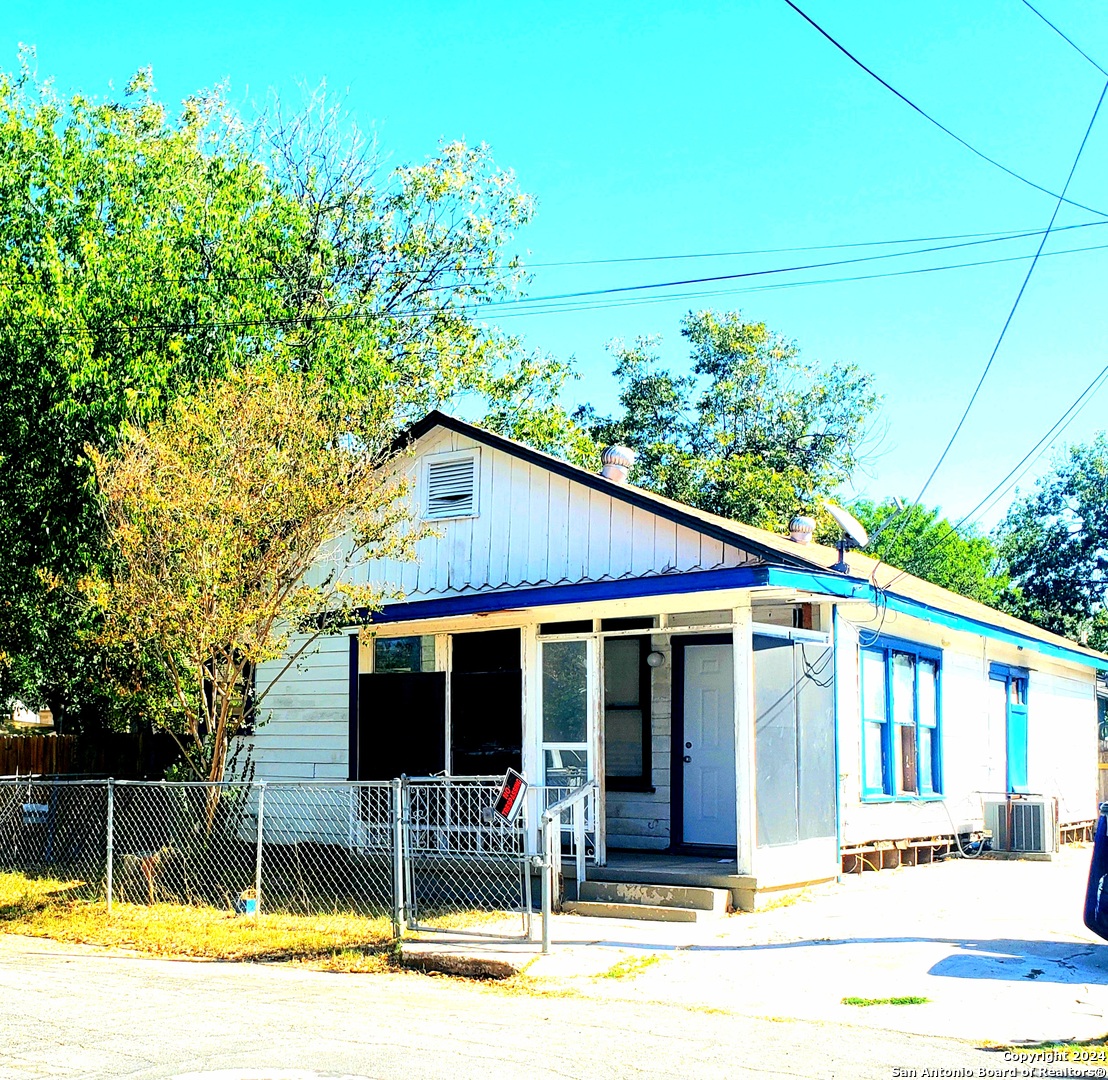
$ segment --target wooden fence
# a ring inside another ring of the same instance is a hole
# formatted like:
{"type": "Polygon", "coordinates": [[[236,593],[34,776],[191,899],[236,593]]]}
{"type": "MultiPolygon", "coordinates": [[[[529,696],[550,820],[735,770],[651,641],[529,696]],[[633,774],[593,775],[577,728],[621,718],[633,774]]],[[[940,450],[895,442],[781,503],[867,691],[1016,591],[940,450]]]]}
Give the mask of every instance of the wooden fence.
{"type": "Polygon", "coordinates": [[[94,736],[58,735],[22,735],[0,736],[0,776],[23,775],[84,775],[110,777],[118,779],[162,779],[166,769],[177,761],[179,756],[176,744],[168,733],[106,733],[94,736]]]}
{"type": "Polygon", "coordinates": [[[0,736],[0,776],[19,774],[57,774],[74,772],[73,764],[76,751],[77,736],[15,735],[11,736],[0,736]]]}

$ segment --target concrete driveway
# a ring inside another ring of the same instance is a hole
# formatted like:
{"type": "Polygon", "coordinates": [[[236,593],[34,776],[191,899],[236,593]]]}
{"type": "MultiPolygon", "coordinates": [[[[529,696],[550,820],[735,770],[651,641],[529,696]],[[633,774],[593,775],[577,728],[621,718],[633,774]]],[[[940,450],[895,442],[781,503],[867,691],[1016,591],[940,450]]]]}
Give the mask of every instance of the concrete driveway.
{"type": "Polygon", "coordinates": [[[1054,862],[967,860],[853,876],[840,885],[822,886],[779,908],[694,926],[634,923],[565,916],[558,917],[553,936],[555,950],[526,969],[530,978],[594,996],[630,1000],[662,1000],[731,1010],[744,1015],[810,1019],[990,1042],[1099,1037],[1108,1034],[1108,944],[1088,932],[1080,921],[1090,848],[1066,848],[1054,862]],[[871,998],[923,996],[929,1004],[862,1008],[840,1004],[848,996],[871,998]],[[596,978],[623,957],[658,957],[633,978],[596,978]]]}

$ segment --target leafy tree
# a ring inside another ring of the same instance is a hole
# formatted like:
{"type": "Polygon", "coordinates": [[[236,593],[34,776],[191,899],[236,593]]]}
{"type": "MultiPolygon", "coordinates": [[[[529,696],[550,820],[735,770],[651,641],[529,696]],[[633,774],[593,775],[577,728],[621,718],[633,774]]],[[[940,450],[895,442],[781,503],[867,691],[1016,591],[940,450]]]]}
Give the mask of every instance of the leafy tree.
{"type": "Polygon", "coordinates": [[[112,558],[106,571],[87,578],[82,587],[101,613],[100,636],[112,649],[140,651],[137,661],[152,657],[162,679],[172,687],[172,707],[157,712],[157,722],[176,737],[187,765],[198,780],[223,780],[229,744],[250,710],[258,710],[277,678],[248,702],[251,673],[262,661],[285,660],[277,679],[322,635],[363,618],[359,611],[378,607],[386,595],[381,586],[352,584],[347,570],[356,557],[410,558],[419,532],[410,521],[405,485],[380,468],[391,455],[392,408],[383,396],[357,401],[338,399],[316,380],[260,368],[204,383],[197,393],[176,399],[164,417],[141,429],[125,427],[117,454],[90,450],[102,496],[112,558]]]}
{"type": "Polygon", "coordinates": [[[745,321],[740,313],[704,311],[684,317],[681,332],[691,347],[691,375],[677,375],[660,367],[654,338],[639,338],[633,346],[613,342],[622,413],[600,417],[587,405],[574,415],[600,443],[622,442],[637,451],[632,481],[666,496],[750,524],[782,532],[797,510],[817,511],[820,497],[829,493],[857,467],[868,420],[877,403],[870,376],[849,365],[820,366],[801,362],[797,347],[760,323],[745,321]]]}
{"type": "Polygon", "coordinates": [[[1089,444],[1072,446],[1060,457],[1051,471],[1040,479],[1033,490],[1016,499],[998,529],[999,546],[1012,578],[1012,589],[1006,604],[1013,614],[1075,640],[1084,640],[1097,649],[1108,647],[1108,439],[1102,432],[1089,444]]]}
{"type": "Polygon", "coordinates": [[[1007,576],[1002,569],[996,546],[992,540],[975,532],[966,534],[956,529],[938,510],[911,503],[901,510],[891,500],[877,504],[869,500],[856,500],[850,509],[866,528],[872,540],[865,553],[916,576],[991,606],[998,606],[1007,588],[1007,576]]]}
{"type": "Polygon", "coordinates": [[[149,71],[139,72],[119,100],[62,99],[35,75],[25,54],[19,72],[0,75],[0,528],[6,547],[0,563],[0,701],[13,697],[50,705],[65,727],[124,722],[157,707],[167,692],[136,656],[103,646],[94,615],[75,598],[74,582],[98,568],[104,556],[104,526],[95,502],[87,447],[110,449],[126,422],[142,426],[204,381],[243,369],[261,357],[354,397],[388,399],[393,428],[461,395],[487,406],[505,425],[528,419],[504,407],[503,393],[548,394],[561,376],[540,359],[522,360],[519,343],[476,320],[474,307],[516,289],[521,271],[505,251],[512,234],[531,217],[532,202],[483,147],[448,142],[425,162],[384,170],[374,145],[363,142],[321,96],[291,118],[277,106],[250,125],[231,110],[222,89],[197,94],[173,114],[158,100],[149,71]]]}

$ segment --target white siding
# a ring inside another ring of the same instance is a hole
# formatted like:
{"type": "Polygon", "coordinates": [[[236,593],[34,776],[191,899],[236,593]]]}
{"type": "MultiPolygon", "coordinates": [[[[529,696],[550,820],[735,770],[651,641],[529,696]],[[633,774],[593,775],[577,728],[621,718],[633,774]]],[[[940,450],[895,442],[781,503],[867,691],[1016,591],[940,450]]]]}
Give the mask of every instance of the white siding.
{"type": "Polygon", "coordinates": [[[608,580],[745,565],[759,561],[749,554],[587,486],[453,432],[439,429],[421,440],[417,455],[403,460],[402,467],[414,483],[413,498],[419,506],[423,471],[421,459],[429,455],[472,449],[479,454],[479,515],[434,522],[436,535],[420,542],[416,564],[373,559],[355,568],[351,577],[358,582],[401,582],[408,601],[486,590],[608,580]]]}
{"type": "Polygon", "coordinates": [[[1029,677],[1028,700],[1029,725],[1028,740],[1028,780],[1031,791],[1047,793],[1059,799],[1059,823],[1096,819],[1097,814],[1098,754],[1095,688],[1092,678],[1032,670],[1029,677]]]}
{"type": "Polygon", "coordinates": [[[858,654],[859,634],[868,639],[874,628],[872,607],[841,605],[836,662],[842,845],[949,834],[953,827],[981,821],[982,795],[1002,793],[1006,790],[1006,733],[1003,706],[988,675],[992,661],[1030,669],[1028,700],[1029,787],[1033,793],[1058,799],[1060,823],[1096,817],[1097,729],[1093,671],[969,634],[948,630],[902,615],[881,627],[887,634],[942,649],[941,700],[944,799],[940,801],[863,802],[861,796],[861,733],[858,654]]]}
{"type": "MultiPolygon", "coordinates": [[[[260,706],[261,723],[251,741],[256,780],[346,779],[348,775],[349,748],[349,638],[345,635],[322,637],[273,687],[260,706]]],[[[283,666],[283,662],[269,662],[259,667],[257,683],[259,692],[263,691],[283,666]]]]}

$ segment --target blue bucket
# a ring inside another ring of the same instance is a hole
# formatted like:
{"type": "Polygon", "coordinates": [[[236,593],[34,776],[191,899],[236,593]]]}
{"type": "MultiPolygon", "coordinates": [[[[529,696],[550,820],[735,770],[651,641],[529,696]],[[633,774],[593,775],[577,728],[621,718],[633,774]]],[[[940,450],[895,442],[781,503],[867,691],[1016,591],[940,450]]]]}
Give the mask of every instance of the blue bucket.
{"type": "Polygon", "coordinates": [[[257,902],[256,898],[244,898],[240,897],[234,901],[234,907],[236,915],[252,915],[257,913],[257,902]]]}

